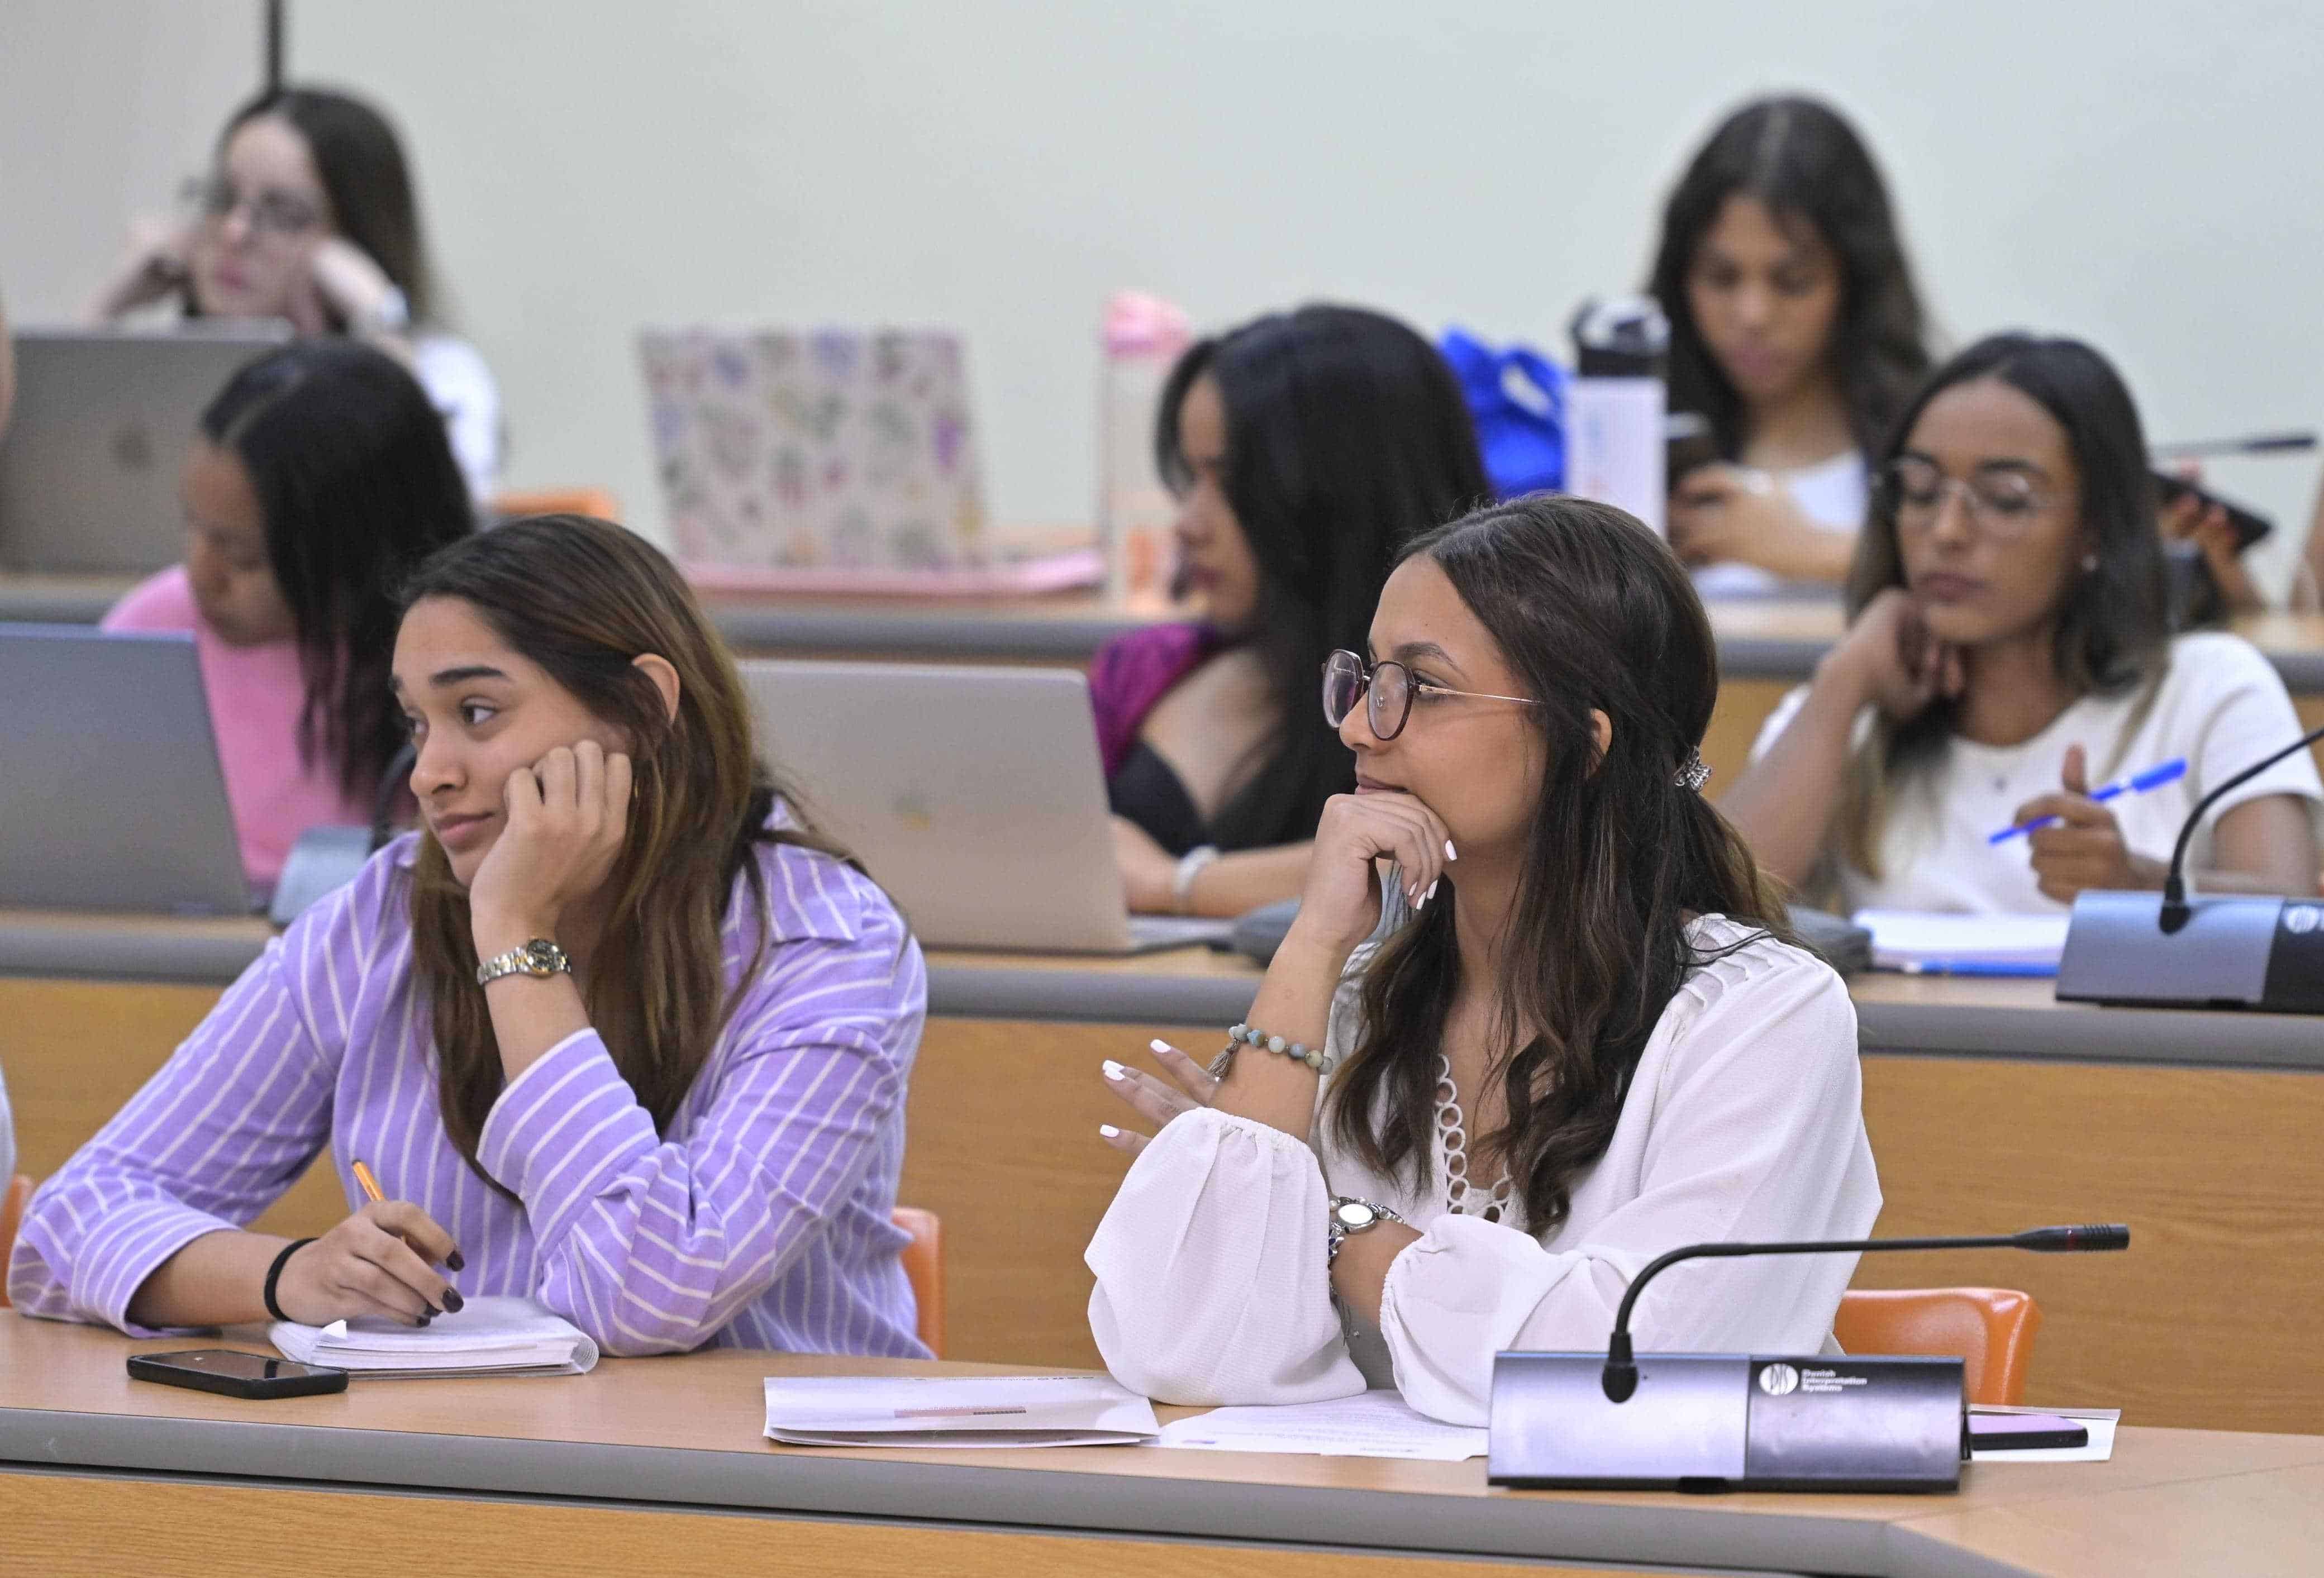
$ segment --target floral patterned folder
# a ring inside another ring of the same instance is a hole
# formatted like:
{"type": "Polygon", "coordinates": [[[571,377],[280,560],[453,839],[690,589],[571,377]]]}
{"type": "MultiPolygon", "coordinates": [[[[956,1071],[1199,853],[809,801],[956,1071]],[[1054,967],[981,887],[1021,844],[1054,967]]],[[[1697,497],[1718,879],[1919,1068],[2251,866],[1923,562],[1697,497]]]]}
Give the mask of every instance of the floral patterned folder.
{"type": "Polygon", "coordinates": [[[1102,572],[1093,552],[1019,559],[992,543],[983,508],[962,340],[951,332],[899,330],[646,330],[640,337],[654,444],[678,558],[693,580],[715,588],[945,592],[1039,589],[1093,579],[1102,572]]]}

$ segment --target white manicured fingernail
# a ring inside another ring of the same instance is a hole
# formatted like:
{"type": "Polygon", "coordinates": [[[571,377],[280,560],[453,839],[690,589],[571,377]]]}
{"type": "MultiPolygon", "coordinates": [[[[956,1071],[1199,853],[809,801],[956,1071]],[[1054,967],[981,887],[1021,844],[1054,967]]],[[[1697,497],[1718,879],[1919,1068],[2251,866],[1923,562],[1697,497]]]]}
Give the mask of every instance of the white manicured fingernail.
{"type": "Polygon", "coordinates": [[[1444,843],[1444,850],[1448,861],[1457,861],[1457,851],[1449,837],[1444,843]]]}
{"type": "Polygon", "coordinates": [[[1102,1063],[1102,1071],[1107,1078],[1119,1081],[1126,1075],[1126,1069],[1117,1062],[1108,1059],[1102,1063]]]}
{"type": "Polygon", "coordinates": [[[1158,1054],[1167,1053],[1176,1050],[1171,1045],[1158,1038],[1149,1040],[1149,1047],[1151,1050],[1158,1054]]]}
{"type": "Polygon", "coordinates": [[[1108,1124],[1101,1124],[1098,1129],[1102,1136],[1107,1139],[1114,1139],[1120,1136],[1120,1130],[1114,1126],[1108,1124]]]}
{"type": "Polygon", "coordinates": [[[1429,894],[1424,891],[1414,902],[1412,907],[1416,914],[1425,909],[1429,894]]]}
{"type": "Polygon", "coordinates": [[[1435,896],[1441,879],[1432,881],[1424,899],[1424,903],[1435,896]]]}

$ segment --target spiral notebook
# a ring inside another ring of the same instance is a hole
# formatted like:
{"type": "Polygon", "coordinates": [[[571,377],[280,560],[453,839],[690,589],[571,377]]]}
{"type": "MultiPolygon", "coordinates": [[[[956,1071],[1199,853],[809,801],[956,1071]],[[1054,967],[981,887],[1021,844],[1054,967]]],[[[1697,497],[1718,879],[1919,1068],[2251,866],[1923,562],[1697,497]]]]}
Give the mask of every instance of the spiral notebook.
{"type": "Polygon", "coordinates": [[[578,1375],[594,1369],[600,1354],[596,1344],[586,1333],[532,1298],[503,1296],[470,1297],[460,1312],[441,1314],[426,1328],[414,1328],[374,1316],[338,1321],[319,1327],[281,1321],[270,1327],[269,1338],[285,1356],[302,1362],[345,1370],[356,1376],[402,1379],[518,1375],[578,1375]]]}

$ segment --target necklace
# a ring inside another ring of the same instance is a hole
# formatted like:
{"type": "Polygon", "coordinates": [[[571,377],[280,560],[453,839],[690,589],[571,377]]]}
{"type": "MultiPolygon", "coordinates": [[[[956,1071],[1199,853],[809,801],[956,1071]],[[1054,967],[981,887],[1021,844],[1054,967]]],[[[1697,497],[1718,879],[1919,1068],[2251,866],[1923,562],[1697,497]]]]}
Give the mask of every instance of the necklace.
{"type": "Polygon", "coordinates": [[[1438,1167],[1445,1182],[1448,1209],[1457,1213],[1475,1215],[1488,1222],[1501,1223],[1509,1213],[1514,1182],[1507,1173],[1488,1191],[1474,1186],[1470,1179],[1467,1124],[1447,1057],[1439,1053],[1439,1078],[1434,1094],[1435,1109],[1434,1139],[1438,1167]]]}

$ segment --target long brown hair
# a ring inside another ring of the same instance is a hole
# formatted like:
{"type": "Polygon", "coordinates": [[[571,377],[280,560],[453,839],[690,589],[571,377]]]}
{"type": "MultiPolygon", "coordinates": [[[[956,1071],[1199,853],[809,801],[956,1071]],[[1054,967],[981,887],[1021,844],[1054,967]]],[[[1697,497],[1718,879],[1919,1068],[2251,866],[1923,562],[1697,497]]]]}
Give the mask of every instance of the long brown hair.
{"type": "MultiPolygon", "coordinates": [[[[2054,670],[2076,696],[2123,694],[2144,683],[2150,687],[2142,705],[2152,704],[2154,683],[2167,666],[2171,626],[2154,487],[2139,413],[2127,385],[2101,353],[2080,341],[2012,332],[1987,337],[1951,357],[1917,392],[1878,454],[1881,476],[1846,585],[1847,610],[1851,623],[1883,590],[1908,585],[1887,468],[1905,449],[1923,411],[1946,390],[1984,379],[1997,380],[2037,402],[2062,429],[2078,473],[2081,524],[2095,551],[2095,565],[2070,581],[2053,613],[2052,659],[2054,670]]],[[[1903,725],[1880,716],[1866,743],[1854,752],[1839,819],[1840,845],[1851,864],[1877,877],[1882,871],[1877,851],[1898,779],[1939,756],[1953,734],[1960,706],[1941,697],[1903,725]]],[[[2117,761],[2093,767],[2111,777],[2117,761]]]]}
{"type": "MultiPolygon", "coordinates": [[[[767,901],[754,846],[791,844],[848,858],[802,822],[777,780],[753,754],[752,712],[733,660],[682,578],[663,554],[618,525],[574,514],[519,519],[438,551],[404,587],[403,607],[433,596],[464,600],[503,640],[632,742],[633,789],[626,839],[607,881],[613,901],[587,981],[587,1013],[637,1099],[664,1132],[732,1013],[734,1000],[723,979],[722,922],[740,876],[747,882],[753,912],[763,918],[767,901]],[[632,660],[649,652],[666,658],[679,676],[678,708],[673,720],[659,690],[632,660]],[[779,797],[787,804],[786,826],[765,826],[779,797]]],[[[503,1084],[500,1056],[476,968],[467,893],[454,879],[441,845],[423,832],[410,895],[415,971],[431,1005],[440,1068],[439,1109],[451,1141],[475,1165],[480,1130],[503,1084]]],[[[752,958],[738,979],[750,980],[769,946],[762,918],[752,958]]]]}
{"type": "MultiPolygon", "coordinates": [[[[1545,739],[1546,763],[1514,900],[1494,1028],[1508,1120],[1485,1144],[1506,1159],[1536,1232],[1565,1220],[1574,1181],[1608,1147],[1637,1065],[1669,1001],[1694,970],[1743,944],[1700,951],[1685,934],[1689,916],[1715,912],[1788,941],[1784,910],[1738,835],[1701,793],[1676,781],[1702,740],[1717,695],[1718,667],[1711,628],[1690,581],[1669,549],[1634,517],[1605,504],[1541,494],[1480,510],[1415,540],[1403,558],[1427,557],[1442,569],[1538,705],[1522,713],[1545,739]],[[1598,752],[1591,710],[1611,719],[1611,743],[1598,752]]],[[[1363,977],[1361,1036],[1333,1088],[1329,1120],[1339,1140],[1379,1174],[1428,1179],[1438,1047],[1459,981],[1454,904],[1434,903],[1387,942],[1363,977]]]]}

